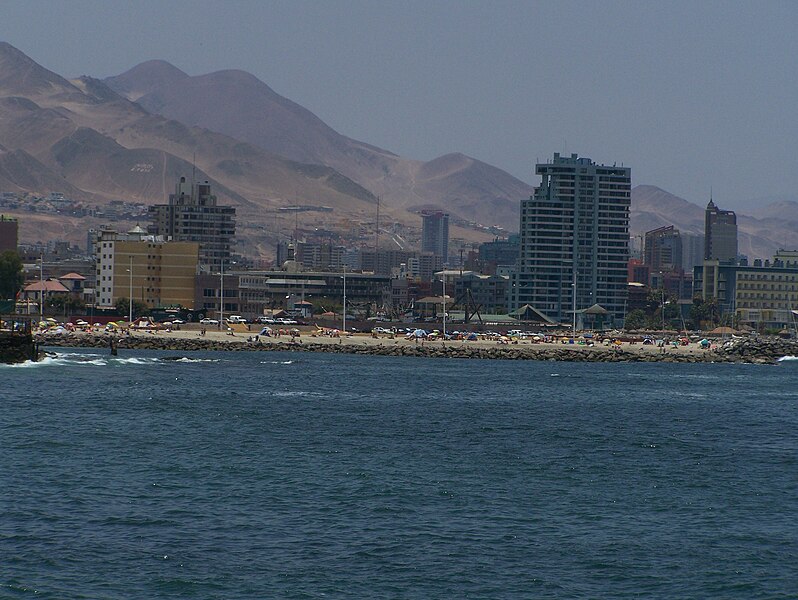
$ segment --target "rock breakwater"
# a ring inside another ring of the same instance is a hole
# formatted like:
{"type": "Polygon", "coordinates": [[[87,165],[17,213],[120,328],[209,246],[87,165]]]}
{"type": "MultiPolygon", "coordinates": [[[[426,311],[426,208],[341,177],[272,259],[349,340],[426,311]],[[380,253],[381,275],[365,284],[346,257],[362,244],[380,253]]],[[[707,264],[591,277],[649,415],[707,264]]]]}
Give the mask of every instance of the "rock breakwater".
{"type": "MultiPolygon", "coordinates": [[[[458,342],[445,345],[441,343],[413,344],[388,340],[373,342],[353,338],[341,343],[324,343],[307,339],[303,342],[273,341],[257,344],[236,340],[216,340],[200,338],[146,336],[116,337],[118,350],[133,349],[167,350],[183,352],[206,351],[256,351],[319,352],[383,356],[403,356],[439,358],[566,361],[573,362],[638,362],[699,363],[742,363],[773,364],[782,356],[793,355],[798,356],[798,342],[782,340],[752,340],[740,341],[723,348],[712,350],[693,349],[686,351],[664,350],[632,346],[621,348],[564,346],[558,347],[540,345],[487,347],[458,342]]],[[[78,334],[55,335],[39,334],[37,340],[41,346],[110,348],[110,337],[78,334]]]]}

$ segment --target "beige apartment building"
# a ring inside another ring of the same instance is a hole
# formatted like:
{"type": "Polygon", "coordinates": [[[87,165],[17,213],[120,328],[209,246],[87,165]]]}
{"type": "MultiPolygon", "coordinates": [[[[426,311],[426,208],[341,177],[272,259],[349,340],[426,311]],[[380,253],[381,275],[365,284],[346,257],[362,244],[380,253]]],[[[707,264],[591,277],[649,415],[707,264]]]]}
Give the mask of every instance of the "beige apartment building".
{"type": "Polygon", "coordinates": [[[98,307],[113,307],[120,298],[131,298],[144,303],[150,308],[179,305],[193,310],[195,299],[195,284],[199,254],[199,243],[164,241],[162,237],[149,235],[138,227],[126,233],[102,231],[95,247],[97,275],[96,294],[98,307]]]}

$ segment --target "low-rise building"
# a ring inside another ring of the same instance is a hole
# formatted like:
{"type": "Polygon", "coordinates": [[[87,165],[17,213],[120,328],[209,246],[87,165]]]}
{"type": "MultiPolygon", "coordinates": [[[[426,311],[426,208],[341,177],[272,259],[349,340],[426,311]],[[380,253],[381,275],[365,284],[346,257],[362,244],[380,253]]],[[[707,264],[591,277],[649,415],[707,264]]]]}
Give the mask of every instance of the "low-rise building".
{"type": "MultiPolygon", "coordinates": [[[[290,309],[294,303],[305,301],[324,306],[341,306],[344,294],[344,273],[272,271],[235,271],[225,275],[225,312],[235,312],[249,318],[264,314],[264,310],[290,309]]],[[[347,305],[361,307],[368,311],[370,307],[379,308],[392,302],[391,277],[371,274],[346,272],[345,277],[347,305]]],[[[208,312],[218,310],[219,300],[220,276],[201,276],[197,291],[202,293],[203,308],[208,312]]]]}
{"type": "Polygon", "coordinates": [[[727,263],[717,260],[708,260],[694,269],[694,292],[704,299],[716,298],[720,314],[734,314],[739,325],[746,325],[756,329],[778,329],[794,326],[794,311],[798,309],[798,251],[787,251],[781,250],[774,255],[773,261],[756,259],[751,266],[746,261],[727,263]]]}

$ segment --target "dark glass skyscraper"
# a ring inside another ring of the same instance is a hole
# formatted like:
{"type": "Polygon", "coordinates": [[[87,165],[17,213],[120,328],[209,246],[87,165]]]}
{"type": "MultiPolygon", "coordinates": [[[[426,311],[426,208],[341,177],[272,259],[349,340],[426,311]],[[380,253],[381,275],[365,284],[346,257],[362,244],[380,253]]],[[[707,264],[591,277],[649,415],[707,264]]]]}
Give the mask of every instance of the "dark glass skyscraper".
{"type": "Polygon", "coordinates": [[[441,258],[443,263],[448,262],[449,220],[449,214],[439,211],[424,211],[422,214],[423,223],[422,228],[422,252],[431,252],[436,256],[441,258]]]}
{"type": "Polygon", "coordinates": [[[729,210],[720,210],[711,199],[706,208],[705,217],[704,260],[717,260],[721,262],[732,262],[736,260],[738,248],[736,214],[729,210]]]}

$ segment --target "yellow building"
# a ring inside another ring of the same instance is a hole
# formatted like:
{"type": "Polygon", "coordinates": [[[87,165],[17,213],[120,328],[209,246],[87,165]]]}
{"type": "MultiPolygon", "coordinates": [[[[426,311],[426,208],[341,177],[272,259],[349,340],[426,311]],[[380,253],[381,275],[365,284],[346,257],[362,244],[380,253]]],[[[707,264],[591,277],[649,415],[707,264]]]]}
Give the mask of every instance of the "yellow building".
{"type": "Polygon", "coordinates": [[[96,304],[101,307],[113,307],[120,298],[131,299],[146,304],[148,308],[177,305],[193,310],[195,301],[195,282],[199,257],[199,244],[194,242],[182,242],[164,241],[159,237],[148,235],[141,231],[134,230],[124,234],[113,232],[101,232],[96,248],[97,279],[96,304]]]}

